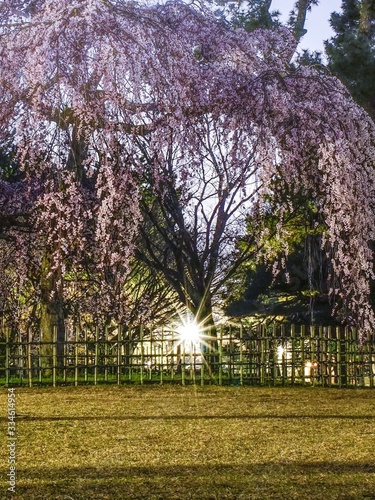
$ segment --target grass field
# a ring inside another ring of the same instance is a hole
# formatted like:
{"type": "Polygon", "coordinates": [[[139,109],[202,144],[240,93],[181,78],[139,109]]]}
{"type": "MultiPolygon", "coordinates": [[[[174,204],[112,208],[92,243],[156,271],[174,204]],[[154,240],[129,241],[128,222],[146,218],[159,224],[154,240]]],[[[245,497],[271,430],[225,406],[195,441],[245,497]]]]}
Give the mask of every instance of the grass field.
{"type": "Polygon", "coordinates": [[[375,393],[371,390],[348,390],[312,388],[188,387],[173,386],[143,387],[98,386],[94,387],[76,387],[16,389],[17,480],[15,493],[7,493],[8,453],[7,443],[7,388],[0,391],[1,418],[0,498],[29,499],[164,500],[319,499],[375,499],[375,393]]]}

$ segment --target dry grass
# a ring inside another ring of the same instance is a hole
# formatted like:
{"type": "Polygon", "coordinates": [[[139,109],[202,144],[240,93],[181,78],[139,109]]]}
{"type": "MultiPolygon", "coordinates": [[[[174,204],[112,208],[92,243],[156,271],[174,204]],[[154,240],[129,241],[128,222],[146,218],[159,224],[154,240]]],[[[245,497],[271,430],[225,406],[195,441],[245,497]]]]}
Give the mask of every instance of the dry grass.
{"type": "MultiPolygon", "coordinates": [[[[19,499],[167,500],[314,499],[375,499],[375,425],[374,392],[370,390],[334,390],[306,388],[156,387],[101,387],[17,389],[17,488],[10,498],[19,499]]],[[[0,467],[0,498],[6,498],[7,453],[4,435],[6,431],[6,388],[1,393],[2,420],[0,467]]]]}

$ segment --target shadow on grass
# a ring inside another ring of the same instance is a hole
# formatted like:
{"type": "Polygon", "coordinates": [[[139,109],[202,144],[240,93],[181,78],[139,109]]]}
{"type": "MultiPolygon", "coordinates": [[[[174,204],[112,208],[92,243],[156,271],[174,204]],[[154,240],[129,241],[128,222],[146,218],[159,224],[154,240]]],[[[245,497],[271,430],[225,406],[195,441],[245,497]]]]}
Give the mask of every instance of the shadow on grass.
{"type": "MultiPolygon", "coordinates": [[[[305,415],[297,414],[277,415],[261,414],[257,413],[256,415],[249,414],[207,415],[126,415],[79,416],[70,415],[68,416],[61,415],[57,416],[35,416],[24,414],[17,415],[15,419],[23,421],[99,421],[103,420],[110,421],[134,421],[167,420],[233,420],[237,419],[248,420],[279,420],[302,419],[327,420],[375,420],[375,415],[333,415],[317,414],[305,415]]],[[[8,417],[0,417],[0,422],[8,421],[8,417]]]]}
{"type": "Polygon", "coordinates": [[[320,463],[278,461],[270,463],[235,465],[216,465],[117,467],[105,466],[94,468],[18,469],[17,492],[10,497],[15,499],[72,500],[124,500],[228,500],[273,499],[356,500],[375,499],[375,464],[365,463],[318,462],[320,463]]]}

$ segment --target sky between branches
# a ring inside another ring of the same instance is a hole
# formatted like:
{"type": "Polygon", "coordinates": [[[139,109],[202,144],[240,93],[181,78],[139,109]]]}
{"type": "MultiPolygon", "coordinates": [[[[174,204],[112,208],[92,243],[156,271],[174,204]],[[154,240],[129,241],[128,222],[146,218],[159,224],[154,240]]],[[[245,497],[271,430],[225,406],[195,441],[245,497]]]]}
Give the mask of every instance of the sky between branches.
{"type": "MultiPolygon", "coordinates": [[[[331,13],[335,11],[338,12],[341,10],[341,0],[320,0],[319,5],[317,6],[313,6],[311,12],[308,13],[306,23],[307,34],[303,38],[300,43],[300,48],[323,52],[324,48],[323,41],[331,37],[333,33],[329,24],[329,20],[331,13]]],[[[277,10],[281,12],[281,20],[287,20],[290,12],[295,4],[295,0],[273,0],[272,3],[271,10],[277,10]]]]}

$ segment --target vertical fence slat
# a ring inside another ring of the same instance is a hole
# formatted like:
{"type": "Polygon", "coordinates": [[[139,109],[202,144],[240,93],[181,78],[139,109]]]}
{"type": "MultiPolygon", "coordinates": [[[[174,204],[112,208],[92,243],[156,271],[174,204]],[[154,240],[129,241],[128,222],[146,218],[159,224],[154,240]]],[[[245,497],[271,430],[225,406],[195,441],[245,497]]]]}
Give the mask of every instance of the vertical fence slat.
{"type": "Polygon", "coordinates": [[[94,385],[97,385],[98,379],[98,367],[99,359],[98,361],[99,355],[99,329],[97,325],[95,328],[95,337],[94,356],[94,385]]]}
{"type": "Polygon", "coordinates": [[[33,383],[33,373],[31,345],[32,341],[32,332],[30,328],[29,328],[27,332],[27,363],[28,379],[28,383],[29,387],[32,387],[33,383]]]}
{"type": "Polygon", "coordinates": [[[220,324],[219,335],[219,343],[218,347],[219,355],[219,376],[218,383],[219,381],[219,386],[222,386],[223,380],[223,330],[224,328],[222,324],[220,324]]]}
{"type": "Polygon", "coordinates": [[[56,387],[56,382],[57,382],[56,378],[57,372],[57,327],[54,326],[52,336],[53,340],[52,347],[52,377],[53,387],[56,387]]]}
{"type": "Polygon", "coordinates": [[[84,379],[87,384],[88,380],[88,367],[89,363],[88,344],[88,334],[87,329],[85,329],[84,340],[84,347],[85,345],[84,354],[84,358],[85,362],[84,369],[84,379]]]}
{"type": "Polygon", "coordinates": [[[144,333],[143,326],[141,326],[140,329],[140,333],[141,353],[141,357],[140,376],[140,383],[143,384],[144,382],[144,362],[145,364],[144,355],[144,333]]]}
{"type": "Polygon", "coordinates": [[[78,387],[79,369],[78,365],[79,363],[79,355],[78,357],[79,349],[79,328],[77,325],[75,328],[75,346],[74,355],[75,359],[74,376],[74,385],[78,387]]]}
{"type": "Polygon", "coordinates": [[[122,333],[122,326],[118,324],[117,331],[117,366],[116,379],[117,385],[121,385],[121,353],[122,333]]]}
{"type": "Polygon", "coordinates": [[[6,349],[5,356],[5,385],[9,387],[10,375],[10,361],[11,357],[10,346],[10,337],[9,328],[5,329],[6,342],[5,351],[6,349]]]}

